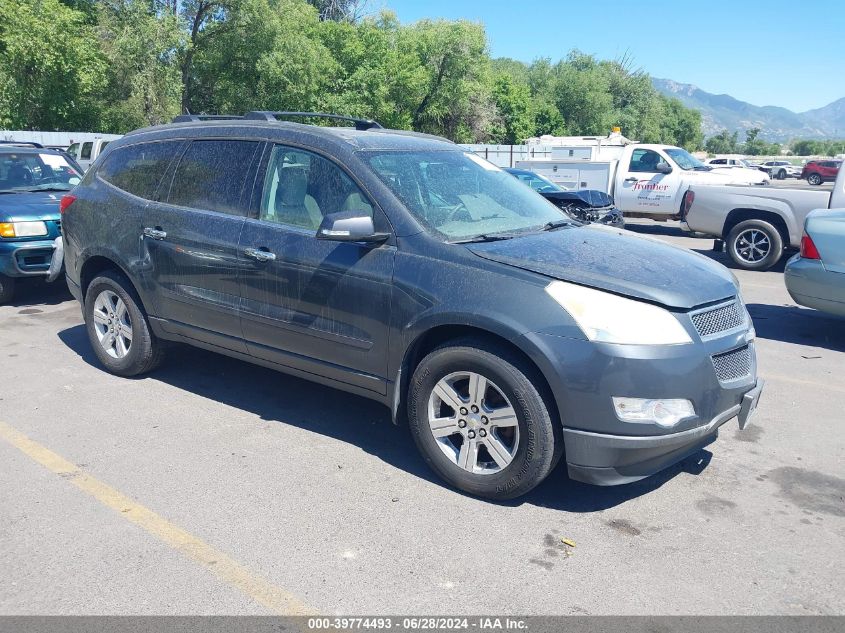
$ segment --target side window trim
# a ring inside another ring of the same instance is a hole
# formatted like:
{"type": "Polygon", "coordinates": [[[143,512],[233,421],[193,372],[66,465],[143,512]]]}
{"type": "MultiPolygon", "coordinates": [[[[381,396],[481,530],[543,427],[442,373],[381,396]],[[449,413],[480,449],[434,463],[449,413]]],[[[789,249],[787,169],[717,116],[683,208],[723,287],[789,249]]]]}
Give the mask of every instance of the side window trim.
{"type": "Polygon", "coordinates": [[[162,184],[168,180],[166,196],[161,188],[154,203],[170,207],[205,213],[209,213],[231,217],[250,218],[250,208],[246,205],[250,204],[248,183],[256,168],[256,162],[262,155],[263,149],[259,146],[266,145],[264,139],[253,137],[223,137],[212,136],[208,137],[194,137],[184,139],[185,143],[178,156],[171,164],[169,168],[170,173],[162,179],[162,184]],[[212,209],[200,208],[171,203],[169,199],[176,173],[181,162],[193,143],[204,141],[240,141],[253,142],[259,145],[253,153],[242,184],[238,200],[238,207],[244,209],[246,213],[234,214],[212,209]]]}
{"type": "Polygon", "coordinates": [[[267,226],[277,227],[284,230],[291,230],[313,236],[313,231],[299,227],[260,219],[262,200],[269,162],[275,147],[280,146],[296,151],[307,152],[325,160],[340,170],[360,191],[373,210],[373,219],[377,230],[391,233],[391,238],[385,243],[393,245],[394,231],[392,224],[384,211],[360,180],[348,169],[335,158],[316,148],[289,141],[283,141],[267,138],[266,146],[258,168],[250,202],[250,214],[246,217],[267,226]]]}
{"type": "Polygon", "coordinates": [[[165,138],[133,143],[114,148],[104,160],[99,163],[99,167],[95,172],[90,170],[86,172],[85,177],[92,175],[100,182],[121,193],[143,201],[152,202],[158,202],[159,194],[163,185],[169,177],[175,163],[181,156],[187,146],[185,139],[179,138],[165,138]],[[105,179],[100,173],[100,169],[110,157],[114,153],[120,152],[121,150],[143,145],[167,142],[172,142],[176,141],[181,144],[170,161],[158,183],[156,189],[151,198],[146,198],[125,190],[105,179]]]}

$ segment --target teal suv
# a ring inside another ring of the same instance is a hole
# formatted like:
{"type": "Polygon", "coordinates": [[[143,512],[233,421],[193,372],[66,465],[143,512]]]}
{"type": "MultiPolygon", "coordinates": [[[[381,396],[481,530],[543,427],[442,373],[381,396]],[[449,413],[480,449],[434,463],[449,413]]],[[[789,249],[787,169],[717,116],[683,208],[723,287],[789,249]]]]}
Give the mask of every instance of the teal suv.
{"type": "Polygon", "coordinates": [[[1,143],[0,148],[0,304],[9,302],[13,297],[17,280],[27,277],[45,277],[51,281],[59,276],[62,271],[63,254],[61,240],[60,201],[62,196],[80,182],[82,171],[72,158],[60,151],[46,149],[37,144],[1,143]]]}

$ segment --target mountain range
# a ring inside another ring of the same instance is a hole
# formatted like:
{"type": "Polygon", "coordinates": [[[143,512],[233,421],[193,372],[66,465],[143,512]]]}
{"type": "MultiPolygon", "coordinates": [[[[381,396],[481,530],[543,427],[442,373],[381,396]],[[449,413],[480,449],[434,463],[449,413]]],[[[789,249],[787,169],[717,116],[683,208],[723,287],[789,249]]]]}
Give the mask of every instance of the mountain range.
{"type": "Polygon", "coordinates": [[[760,137],[772,142],[783,142],[796,138],[829,139],[845,137],[845,96],[821,108],[799,113],[778,106],[756,106],[725,94],[715,94],[707,92],[691,84],[680,83],[669,79],[652,78],[652,83],[658,91],[668,96],[678,98],[685,106],[699,110],[702,115],[702,130],[707,137],[726,129],[731,131],[740,130],[740,141],[746,129],[761,128],[760,137]]]}

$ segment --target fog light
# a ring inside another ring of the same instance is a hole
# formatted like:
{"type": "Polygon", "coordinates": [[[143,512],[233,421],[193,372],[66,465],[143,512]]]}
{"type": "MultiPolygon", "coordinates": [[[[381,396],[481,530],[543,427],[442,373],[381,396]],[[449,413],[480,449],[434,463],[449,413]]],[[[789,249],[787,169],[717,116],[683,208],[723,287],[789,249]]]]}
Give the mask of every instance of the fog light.
{"type": "Polygon", "coordinates": [[[670,427],[674,426],[684,419],[696,415],[693,405],[689,400],[681,399],[646,399],[613,397],[613,402],[616,414],[619,419],[625,422],[635,423],[656,424],[662,427],[670,427]]]}

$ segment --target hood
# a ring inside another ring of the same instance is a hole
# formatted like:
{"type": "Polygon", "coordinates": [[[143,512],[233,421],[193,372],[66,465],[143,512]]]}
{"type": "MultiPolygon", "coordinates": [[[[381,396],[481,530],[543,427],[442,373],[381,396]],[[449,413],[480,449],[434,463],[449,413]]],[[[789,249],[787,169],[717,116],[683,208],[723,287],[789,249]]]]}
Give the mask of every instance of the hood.
{"type": "Polygon", "coordinates": [[[59,203],[65,192],[22,192],[16,193],[0,194],[0,222],[7,222],[37,220],[60,220],[59,203]]]}
{"type": "Polygon", "coordinates": [[[467,248],[478,256],[555,278],[674,308],[687,309],[737,295],[737,290],[731,271],[702,255],[648,238],[640,237],[625,231],[598,225],[586,225],[527,235],[507,240],[468,244],[467,248]]]}
{"type": "Polygon", "coordinates": [[[596,190],[579,190],[574,191],[540,192],[542,196],[549,200],[563,203],[576,202],[592,208],[603,208],[614,205],[613,200],[607,193],[596,190]]]}

